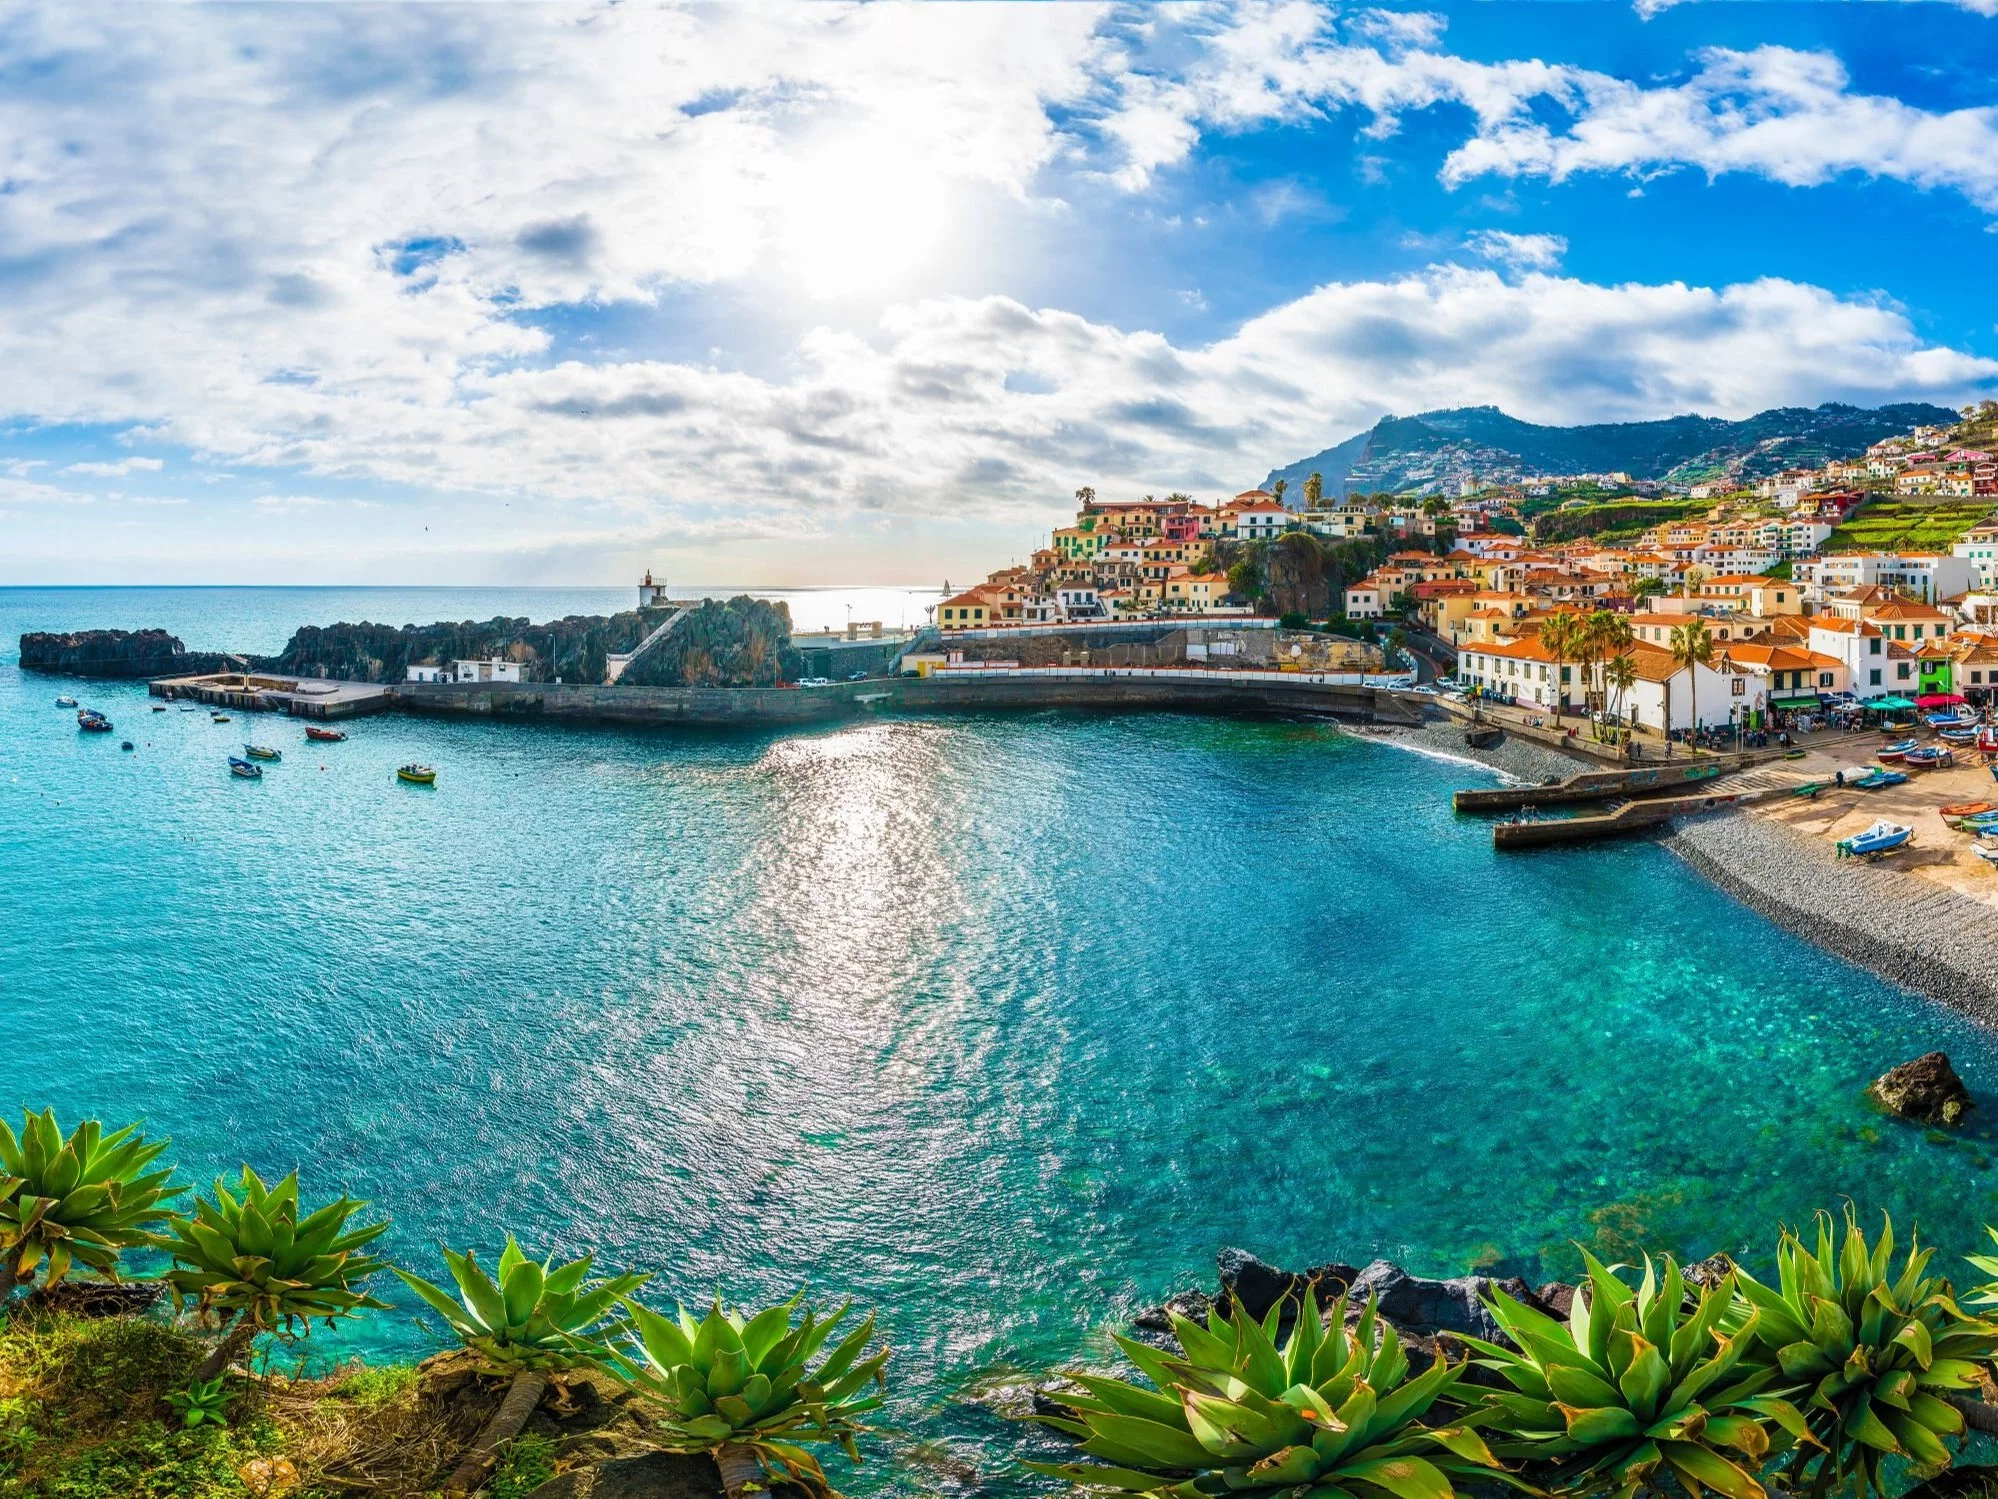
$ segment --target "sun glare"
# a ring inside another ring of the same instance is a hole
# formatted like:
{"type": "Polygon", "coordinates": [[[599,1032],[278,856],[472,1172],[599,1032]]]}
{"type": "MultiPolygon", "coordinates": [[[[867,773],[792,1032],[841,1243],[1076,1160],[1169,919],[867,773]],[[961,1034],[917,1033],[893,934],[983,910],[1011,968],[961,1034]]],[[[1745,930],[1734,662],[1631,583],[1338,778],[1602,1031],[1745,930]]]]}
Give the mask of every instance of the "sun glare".
{"type": "Polygon", "coordinates": [[[850,140],[813,153],[800,163],[793,192],[789,196],[794,211],[784,230],[785,260],[813,297],[895,294],[934,255],[948,212],[947,196],[935,173],[912,151],[876,140],[850,140]]]}

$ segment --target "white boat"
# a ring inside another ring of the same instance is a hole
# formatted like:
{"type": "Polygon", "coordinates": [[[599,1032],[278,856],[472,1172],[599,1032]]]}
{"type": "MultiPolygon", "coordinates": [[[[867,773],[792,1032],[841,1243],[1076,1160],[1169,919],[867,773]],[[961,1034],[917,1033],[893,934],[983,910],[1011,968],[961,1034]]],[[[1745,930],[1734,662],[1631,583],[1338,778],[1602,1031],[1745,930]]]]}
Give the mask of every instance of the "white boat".
{"type": "Polygon", "coordinates": [[[55,705],[61,708],[72,709],[78,707],[78,701],[74,697],[63,695],[55,698],[55,705]]]}
{"type": "Polygon", "coordinates": [[[1913,827],[1881,819],[1861,833],[1840,842],[1837,846],[1839,854],[1846,856],[1870,858],[1907,845],[1913,836],[1913,827]]]}

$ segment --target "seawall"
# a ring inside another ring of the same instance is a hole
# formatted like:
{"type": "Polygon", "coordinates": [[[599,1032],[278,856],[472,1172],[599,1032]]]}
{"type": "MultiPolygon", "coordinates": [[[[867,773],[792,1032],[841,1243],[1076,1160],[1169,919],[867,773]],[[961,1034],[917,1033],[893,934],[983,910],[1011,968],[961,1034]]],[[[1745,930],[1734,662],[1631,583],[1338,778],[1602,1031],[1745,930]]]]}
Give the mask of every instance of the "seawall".
{"type": "Polygon", "coordinates": [[[396,684],[390,691],[394,705],[410,711],[511,719],[721,727],[780,726],[834,721],[874,712],[1025,711],[1051,709],[1205,712],[1250,716],[1335,715],[1375,722],[1414,724],[1422,722],[1422,704],[1352,680],[1273,672],[1072,668],[880,679],[803,688],[655,688],[540,684],[396,684]]]}

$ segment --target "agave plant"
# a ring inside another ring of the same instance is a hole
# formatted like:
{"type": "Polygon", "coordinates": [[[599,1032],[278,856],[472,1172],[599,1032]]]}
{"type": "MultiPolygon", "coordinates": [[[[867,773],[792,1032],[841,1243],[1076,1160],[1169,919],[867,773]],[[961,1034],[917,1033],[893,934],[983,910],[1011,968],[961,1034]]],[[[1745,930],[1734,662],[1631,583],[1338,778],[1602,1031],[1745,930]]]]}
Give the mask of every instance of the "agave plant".
{"type": "Polygon", "coordinates": [[[65,1140],[51,1108],[38,1115],[25,1111],[21,1135],[0,1120],[0,1300],[31,1279],[46,1260],[45,1284],[58,1284],[74,1262],[115,1278],[120,1251],[152,1243],[151,1228],[169,1216],[165,1204],[180,1193],[167,1185],[172,1169],[148,1170],[170,1144],[168,1140],[146,1141],[135,1123],[105,1136],[98,1120],[83,1121],[65,1140]]]}
{"type": "Polygon", "coordinates": [[[674,1450],[712,1454],[730,1499],[766,1490],[770,1481],[787,1480],[823,1497],[833,1492],[821,1465],[805,1444],[837,1444],[857,1463],[856,1436],[865,1430],[857,1418],[880,1405],[880,1396],[866,1387],[882,1384],[888,1349],[863,1356],[874,1331],[871,1314],[849,1333],[814,1367],[813,1361],[852,1308],[822,1318],[802,1304],[802,1294],[747,1316],[717,1301],[698,1322],[681,1306],[672,1319],[627,1300],[638,1336],[622,1366],[627,1385],[664,1407],[663,1444],[674,1450]]]}
{"type": "Polygon", "coordinates": [[[475,1491],[496,1463],[501,1445],[513,1438],[538,1406],[553,1373],[615,1365],[618,1356],[608,1339],[628,1326],[623,1319],[611,1315],[621,1300],[649,1277],[636,1273],[590,1282],[590,1255],[559,1266],[526,1258],[510,1233],[492,1276],[478,1264],[473,1252],[442,1251],[458,1291],[457,1299],[433,1283],[397,1268],[394,1273],[440,1315],[491,1372],[512,1377],[501,1407],[463,1456],[443,1487],[448,1494],[475,1491]]]}
{"type": "Polygon", "coordinates": [[[1080,1439],[1082,1449],[1101,1464],[1032,1465],[1036,1470],[1091,1488],[1196,1499],[1227,1493],[1299,1495],[1323,1499],[1450,1499],[1454,1479],[1512,1482],[1482,1438],[1465,1422],[1427,1427],[1421,1420],[1441,1398],[1455,1395],[1464,1366],[1439,1359],[1413,1379],[1399,1337],[1370,1300],[1350,1329],[1343,1294],[1322,1322],[1315,1296],[1307,1290],[1291,1335],[1278,1346],[1280,1306],[1263,1319],[1211,1312],[1205,1326],[1174,1316],[1177,1358],[1120,1336],[1117,1345],[1153,1386],[1078,1371],[1065,1376],[1084,1393],[1062,1396],[1077,1417],[1041,1417],[1045,1423],[1080,1439]]]}
{"type": "Polygon", "coordinates": [[[386,1221],[349,1229],[349,1220],[368,1204],[344,1196],[308,1214],[301,1214],[296,1172],[269,1188],[247,1165],[242,1168],[238,1197],[217,1179],[213,1199],[197,1198],[193,1216],[175,1215],[159,1245],[171,1251],[176,1264],[164,1274],[177,1303],[220,1318],[228,1332],[193,1374],[195,1382],[215,1378],[248,1349],[258,1333],[308,1331],[312,1317],[331,1321],[386,1304],[354,1289],[359,1282],[385,1268],[385,1262],[356,1252],[388,1229],[386,1221]]]}
{"type": "Polygon", "coordinates": [[[1795,1233],[1785,1232],[1777,1250],[1778,1284],[1771,1288],[1738,1271],[1739,1290],[1755,1316],[1754,1335],[1779,1365],[1785,1380],[1800,1387],[1799,1400],[1815,1446],[1799,1446],[1784,1471],[1791,1487],[1817,1497],[1856,1481],[1861,1494],[1881,1491],[1880,1463],[1888,1456],[1904,1456],[1923,1469],[1946,1468],[1952,1457],[1941,1438],[1962,1432],[1965,1423],[1950,1396],[1978,1384],[1978,1367],[1998,1352],[1998,1326],[1960,1312],[1947,1281],[1924,1274],[1933,1252],[1912,1244],[1899,1276],[1892,1276],[1893,1232],[1890,1218],[1872,1249],[1848,1209],[1844,1237],[1835,1252],[1830,1218],[1818,1215],[1815,1253],[1795,1233]]]}
{"type": "Polygon", "coordinates": [[[1482,1414],[1500,1455],[1550,1463],[1549,1486],[1559,1491],[1608,1493],[1624,1499],[1671,1476],[1690,1494],[1709,1488],[1729,1499],[1763,1499],[1755,1474],[1773,1450],[1810,1440],[1803,1416],[1789,1401],[1768,1391],[1778,1372],[1767,1364],[1743,1363],[1744,1354],[1755,1348],[1756,1316],[1749,1314],[1725,1337],[1717,1330],[1734,1305],[1733,1277],[1700,1292],[1689,1312],[1686,1285],[1677,1264],[1667,1257],[1661,1277],[1647,1256],[1642,1281],[1634,1290],[1584,1250],[1588,1274],[1565,1324],[1496,1292],[1488,1304],[1514,1348],[1470,1340],[1512,1389],[1485,1394],[1482,1414]]]}

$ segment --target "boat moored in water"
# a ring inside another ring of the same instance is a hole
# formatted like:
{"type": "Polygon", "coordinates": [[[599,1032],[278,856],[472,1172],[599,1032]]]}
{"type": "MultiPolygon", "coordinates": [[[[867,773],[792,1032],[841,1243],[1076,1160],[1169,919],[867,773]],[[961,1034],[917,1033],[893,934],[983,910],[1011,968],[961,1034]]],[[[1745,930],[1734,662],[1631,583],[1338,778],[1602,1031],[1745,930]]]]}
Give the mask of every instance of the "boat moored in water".
{"type": "Polygon", "coordinates": [[[101,713],[91,709],[85,708],[78,711],[77,720],[79,729],[88,732],[108,733],[113,731],[113,723],[101,713]]]}
{"type": "Polygon", "coordinates": [[[63,695],[55,698],[55,705],[62,708],[73,709],[78,706],[78,700],[71,696],[63,695]]]}
{"type": "Polygon", "coordinates": [[[321,742],[338,742],[346,740],[348,736],[344,731],[309,725],[305,729],[306,739],[321,742]]]}
{"type": "Polygon", "coordinates": [[[276,762],[281,760],[282,756],[280,751],[272,747],[253,744],[245,744],[244,749],[245,755],[251,759],[276,762]]]}
{"type": "Polygon", "coordinates": [[[231,773],[237,777],[249,779],[260,779],[263,773],[261,767],[247,760],[231,756],[228,761],[231,773]]]}
{"type": "Polygon", "coordinates": [[[227,723],[231,721],[229,714],[214,710],[211,714],[211,721],[215,723],[227,723]]]}
{"type": "Polygon", "coordinates": [[[437,773],[434,768],[418,764],[410,764],[398,768],[396,773],[398,780],[408,784],[425,785],[435,785],[437,773]]]}

